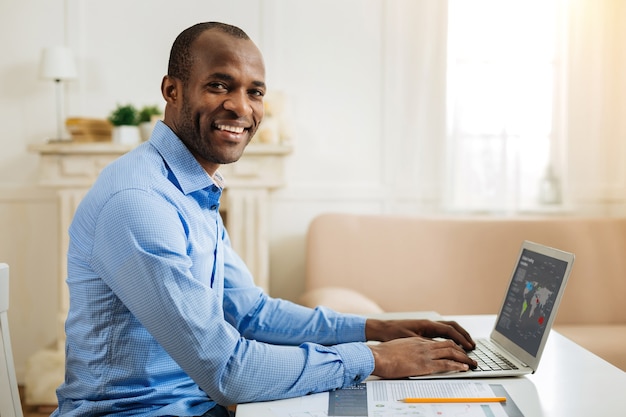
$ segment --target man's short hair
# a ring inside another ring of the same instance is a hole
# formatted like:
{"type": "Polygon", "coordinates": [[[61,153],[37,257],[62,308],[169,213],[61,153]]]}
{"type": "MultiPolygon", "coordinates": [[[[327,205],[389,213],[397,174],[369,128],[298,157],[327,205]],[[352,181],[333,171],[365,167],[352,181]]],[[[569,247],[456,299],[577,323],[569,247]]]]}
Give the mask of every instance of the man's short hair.
{"type": "Polygon", "coordinates": [[[178,35],[173,44],[170,53],[168,68],[168,76],[176,78],[180,80],[185,84],[189,79],[191,68],[193,64],[194,57],[190,50],[193,43],[201,34],[208,30],[214,29],[240,39],[250,39],[248,35],[241,29],[235,26],[219,22],[202,22],[194,25],[186,29],[178,35]]]}

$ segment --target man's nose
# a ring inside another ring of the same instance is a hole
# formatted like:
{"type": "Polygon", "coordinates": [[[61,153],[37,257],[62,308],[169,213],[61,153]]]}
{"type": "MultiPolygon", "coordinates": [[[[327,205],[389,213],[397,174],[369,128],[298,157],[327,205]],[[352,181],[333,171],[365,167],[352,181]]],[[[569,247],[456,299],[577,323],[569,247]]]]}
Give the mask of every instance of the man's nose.
{"type": "Polygon", "coordinates": [[[248,94],[245,92],[232,92],[226,99],[223,104],[223,107],[227,110],[234,112],[238,117],[246,116],[252,113],[252,107],[249,100],[248,94]]]}

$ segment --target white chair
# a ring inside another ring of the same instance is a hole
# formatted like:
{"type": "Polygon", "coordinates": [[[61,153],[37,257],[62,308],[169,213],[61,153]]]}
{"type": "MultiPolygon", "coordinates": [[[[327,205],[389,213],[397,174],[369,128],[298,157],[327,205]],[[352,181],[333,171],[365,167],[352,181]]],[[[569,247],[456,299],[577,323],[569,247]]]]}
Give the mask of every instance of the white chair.
{"type": "Polygon", "coordinates": [[[23,417],[12,353],[9,331],[7,312],[9,304],[9,266],[4,263],[0,263],[0,417],[23,417]]]}

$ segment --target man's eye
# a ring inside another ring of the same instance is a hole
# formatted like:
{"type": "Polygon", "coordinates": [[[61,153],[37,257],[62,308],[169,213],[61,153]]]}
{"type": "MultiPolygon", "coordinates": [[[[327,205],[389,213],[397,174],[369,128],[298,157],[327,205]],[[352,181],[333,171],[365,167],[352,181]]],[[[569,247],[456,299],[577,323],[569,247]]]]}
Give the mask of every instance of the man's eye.
{"type": "Polygon", "coordinates": [[[217,83],[217,82],[215,83],[210,83],[209,82],[208,87],[215,90],[224,90],[228,88],[222,83],[217,83]]]}
{"type": "Polygon", "coordinates": [[[266,93],[262,90],[251,90],[250,93],[251,95],[259,97],[263,97],[265,94],[266,93]]]}

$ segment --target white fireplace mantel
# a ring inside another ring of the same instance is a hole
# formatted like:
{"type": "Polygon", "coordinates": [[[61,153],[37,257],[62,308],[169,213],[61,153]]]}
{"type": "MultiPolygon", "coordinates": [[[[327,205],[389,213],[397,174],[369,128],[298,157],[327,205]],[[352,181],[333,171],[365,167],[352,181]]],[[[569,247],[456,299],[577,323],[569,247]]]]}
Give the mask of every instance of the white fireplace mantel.
{"type": "MultiPolygon", "coordinates": [[[[65,281],[67,273],[66,252],[69,244],[68,229],[78,204],[104,167],[115,159],[131,150],[133,146],[104,142],[82,143],[55,143],[30,144],[29,151],[40,154],[39,175],[39,185],[57,189],[59,209],[58,225],[59,229],[59,269],[56,277],[60,297],[57,321],[57,349],[37,352],[28,361],[25,379],[27,404],[38,405],[56,404],[55,390],[64,379],[64,345],[65,341],[64,324],[69,307],[69,299],[65,281]],[[41,378],[41,369],[49,369],[47,378],[41,378]],[[58,364],[52,370],[50,362],[58,364]]],[[[239,162],[219,167],[227,183],[221,202],[221,212],[234,249],[243,258],[254,277],[257,285],[269,292],[268,200],[270,192],[284,185],[284,159],[292,150],[291,146],[279,144],[264,144],[250,143],[239,162]]]]}

